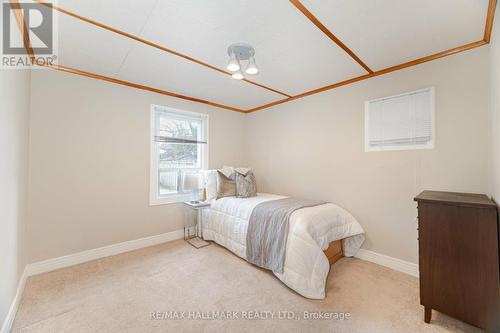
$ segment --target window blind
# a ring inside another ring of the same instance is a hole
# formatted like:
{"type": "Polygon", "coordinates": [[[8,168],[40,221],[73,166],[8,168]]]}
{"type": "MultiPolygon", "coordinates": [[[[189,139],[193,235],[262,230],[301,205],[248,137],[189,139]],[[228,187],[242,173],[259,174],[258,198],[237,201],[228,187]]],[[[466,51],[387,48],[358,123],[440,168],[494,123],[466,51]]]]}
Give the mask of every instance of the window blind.
{"type": "Polygon", "coordinates": [[[406,149],[429,148],[433,148],[433,122],[434,100],[434,88],[427,88],[403,94],[374,100],[366,102],[365,117],[365,140],[366,150],[389,150],[406,149]]]}
{"type": "Polygon", "coordinates": [[[208,115],[194,112],[179,110],[157,105],[151,105],[151,153],[150,186],[150,204],[157,204],[179,202],[189,200],[190,193],[183,188],[183,180],[187,174],[195,173],[207,166],[208,115]]]}
{"type": "Polygon", "coordinates": [[[156,107],[156,119],[154,141],[166,143],[193,144],[207,144],[206,131],[203,125],[204,115],[193,113],[188,115],[184,115],[178,112],[173,112],[166,110],[164,110],[160,107],[156,107]]]}

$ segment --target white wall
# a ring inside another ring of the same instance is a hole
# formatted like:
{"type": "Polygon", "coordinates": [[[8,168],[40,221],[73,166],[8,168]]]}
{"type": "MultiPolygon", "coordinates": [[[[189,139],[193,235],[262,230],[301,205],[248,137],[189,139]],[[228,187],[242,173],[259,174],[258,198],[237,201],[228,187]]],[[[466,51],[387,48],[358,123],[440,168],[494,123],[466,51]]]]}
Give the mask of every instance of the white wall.
{"type": "Polygon", "coordinates": [[[151,103],[210,113],[210,168],[227,164],[252,166],[256,171],[259,190],[311,198],[318,198],[335,202],[351,211],[366,229],[368,238],[363,248],[417,263],[417,247],[414,196],[424,189],[476,192],[488,192],[491,188],[488,174],[489,110],[489,47],[483,47],[471,51],[305,98],[247,115],[226,111],[92,79],[49,70],[34,71],[32,78],[30,177],[30,191],[29,258],[31,262],[175,230],[182,228],[183,210],[179,205],[149,207],[149,107],[151,103]],[[365,153],[363,147],[364,101],[370,99],[427,87],[436,86],[436,148],[432,150],[365,153]]]}
{"type": "Polygon", "coordinates": [[[25,250],[26,219],[28,172],[29,101],[30,97],[30,72],[26,70],[0,70],[0,259],[0,326],[3,322],[16,292],[18,282],[26,263],[25,250]]]}
{"type": "Polygon", "coordinates": [[[491,46],[490,65],[491,63],[491,82],[490,86],[491,96],[491,122],[492,126],[491,130],[492,136],[492,195],[496,202],[500,204],[500,21],[500,5],[496,11],[496,19],[494,23],[492,35],[491,46]]]}
{"type": "Polygon", "coordinates": [[[249,154],[246,162],[255,169],[259,191],[263,191],[330,201],[337,203],[352,212],[365,229],[368,236],[363,248],[412,262],[418,262],[416,211],[413,199],[421,190],[427,189],[486,193],[488,189],[489,87],[488,46],[474,50],[294,101],[248,115],[247,146],[249,154]],[[431,150],[364,153],[364,101],[380,97],[392,95],[431,86],[436,87],[436,148],[431,150]]]}
{"type": "Polygon", "coordinates": [[[29,228],[30,262],[42,260],[125,241],[182,229],[185,209],[178,204],[149,207],[149,155],[150,103],[182,109],[209,113],[209,167],[217,167],[227,164],[239,165],[244,158],[244,115],[101,81],[50,70],[33,71],[32,84],[30,179],[31,183],[29,192],[31,203],[29,228]]]}

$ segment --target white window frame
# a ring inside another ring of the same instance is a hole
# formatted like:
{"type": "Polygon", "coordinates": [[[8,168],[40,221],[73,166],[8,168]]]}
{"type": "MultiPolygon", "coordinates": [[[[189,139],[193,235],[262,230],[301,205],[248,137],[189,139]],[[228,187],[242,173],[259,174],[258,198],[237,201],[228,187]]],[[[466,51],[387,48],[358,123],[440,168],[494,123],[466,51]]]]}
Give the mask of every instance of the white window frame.
{"type": "Polygon", "coordinates": [[[208,164],[208,149],[209,123],[208,114],[189,111],[181,110],[159,105],[151,104],[150,109],[150,133],[149,137],[150,151],[150,206],[177,203],[187,201],[192,199],[192,193],[177,193],[160,196],[159,193],[158,166],[158,146],[154,140],[156,124],[156,110],[160,109],[162,111],[172,113],[186,117],[194,118],[193,115],[197,118],[201,118],[204,126],[205,136],[207,139],[207,143],[201,145],[202,162],[201,169],[206,171],[208,164]]]}
{"type": "Polygon", "coordinates": [[[365,152],[386,151],[416,150],[425,149],[435,149],[435,87],[428,87],[427,88],[419,89],[414,91],[406,92],[401,94],[384,97],[371,100],[365,102],[365,115],[364,138],[365,152]],[[370,107],[370,103],[384,100],[413,94],[417,93],[429,90],[431,98],[431,127],[432,125],[431,134],[432,136],[430,141],[426,145],[420,144],[412,144],[393,147],[382,146],[378,147],[371,147],[369,143],[370,121],[369,123],[370,107]]]}

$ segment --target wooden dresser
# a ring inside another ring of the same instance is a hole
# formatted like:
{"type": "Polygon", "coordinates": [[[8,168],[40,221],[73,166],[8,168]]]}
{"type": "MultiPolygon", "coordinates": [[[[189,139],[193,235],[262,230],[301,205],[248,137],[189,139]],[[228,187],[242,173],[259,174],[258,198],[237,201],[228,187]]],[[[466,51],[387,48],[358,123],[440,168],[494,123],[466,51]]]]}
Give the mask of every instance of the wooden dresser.
{"type": "Polygon", "coordinates": [[[432,309],[433,309],[492,332],[500,332],[499,234],[496,204],[485,195],[429,191],[424,191],[415,198],[418,204],[419,267],[420,271],[420,300],[425,309],[424,321],[430,323],[432,309]]]}

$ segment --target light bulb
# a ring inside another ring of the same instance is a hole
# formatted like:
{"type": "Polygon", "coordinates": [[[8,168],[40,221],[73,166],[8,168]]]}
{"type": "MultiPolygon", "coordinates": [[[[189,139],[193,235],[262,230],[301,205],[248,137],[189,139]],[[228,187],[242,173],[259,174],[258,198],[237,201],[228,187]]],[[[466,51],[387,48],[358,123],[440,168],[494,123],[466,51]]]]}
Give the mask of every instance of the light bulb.
{"type": "Polygon", "coordinates": [[[244,78],[244,76],[240,70],[238,70],[232,74],[232,78],[237,79],[235,80],[240,80],[244,78]]]}
{"type": "Polygon", "coordinates": [[[232,72],[235,72],[240,70],[240,65],[238,61],[234,52],[231,52],[230,54],[230,58],[229,62],[227,66],[227,69],[232,72]]]}
{"type": "Polygon", "coordinates": [[[247,74],[254,75],[258,73],[259,71],[256,65],[255,60],[253,56],[252,55],[249,59],[248,64],[245,71],[247,74]]]}

